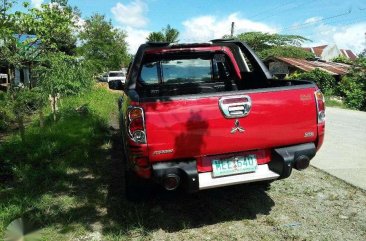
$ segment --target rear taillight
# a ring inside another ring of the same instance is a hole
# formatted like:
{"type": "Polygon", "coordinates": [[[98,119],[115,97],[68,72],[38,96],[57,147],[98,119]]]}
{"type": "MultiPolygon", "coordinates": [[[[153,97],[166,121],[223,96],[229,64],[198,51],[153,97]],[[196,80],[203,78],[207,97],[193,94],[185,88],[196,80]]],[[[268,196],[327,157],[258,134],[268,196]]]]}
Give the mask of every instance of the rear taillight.
{"type": "Polygon", "coordinates": [[[144,113],[142,108],[138,107],[130,107],[128,110],[128,130],[130,138],[135,142],[141,144],[145,144],[146,142],[146,133],[144,119],[144,113]]]}
{"type": "Polygon", "coordinates": [[[314,92],[317,106],[317,114],[318,124],[323,123],[324,123],[326,118],[325,109],[325,101],[323,93],[319,90],[318,90],[314,92]]]}

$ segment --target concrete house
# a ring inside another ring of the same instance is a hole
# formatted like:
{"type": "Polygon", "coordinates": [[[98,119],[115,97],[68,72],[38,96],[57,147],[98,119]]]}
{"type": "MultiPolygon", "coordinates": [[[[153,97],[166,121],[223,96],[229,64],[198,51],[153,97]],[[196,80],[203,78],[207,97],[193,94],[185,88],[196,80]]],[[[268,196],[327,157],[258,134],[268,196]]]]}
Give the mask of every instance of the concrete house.
{"type": "Polygon", "coordinates": [[[330,61],[335,58],[339,56],[343,56],[352,61],[356,59],[358,57],[351,51],[353,50],[340,49],[336,46],[338,45],[332,44],[334,45],[325,45],[313,47],[308,47],[303,49],[305,50],[312,53],[320,60],[326,61],[330,61]]]}

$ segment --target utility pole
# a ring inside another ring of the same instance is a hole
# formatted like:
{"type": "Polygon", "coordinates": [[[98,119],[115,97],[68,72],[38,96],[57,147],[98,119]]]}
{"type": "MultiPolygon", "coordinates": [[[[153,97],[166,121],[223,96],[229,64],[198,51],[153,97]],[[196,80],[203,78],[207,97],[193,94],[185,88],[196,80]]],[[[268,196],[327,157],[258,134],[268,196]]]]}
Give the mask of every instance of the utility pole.
{"type": "Polygon", "coordinates": [[[234,34],[235,22],[232,22],[231,27],[231,32],[230,37],[233,38],[234,34]]]}
{"type": "Polygon", "coordinates": [[[6,13],[6,0],[3,0],[3,18],[5,21],[6,13]]]}

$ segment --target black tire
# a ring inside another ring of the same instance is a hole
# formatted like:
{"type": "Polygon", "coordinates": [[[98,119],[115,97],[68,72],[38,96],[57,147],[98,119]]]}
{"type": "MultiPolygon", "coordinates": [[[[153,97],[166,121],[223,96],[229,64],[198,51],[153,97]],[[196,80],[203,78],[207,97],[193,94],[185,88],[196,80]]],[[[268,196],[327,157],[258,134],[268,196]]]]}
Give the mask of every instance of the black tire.
{"type": "Polygon", "coordinates": [[[107,83],[109,84],[108,85],[109,89],[114,89],[114,85],[112,81],[111,81],[107,83]]]}

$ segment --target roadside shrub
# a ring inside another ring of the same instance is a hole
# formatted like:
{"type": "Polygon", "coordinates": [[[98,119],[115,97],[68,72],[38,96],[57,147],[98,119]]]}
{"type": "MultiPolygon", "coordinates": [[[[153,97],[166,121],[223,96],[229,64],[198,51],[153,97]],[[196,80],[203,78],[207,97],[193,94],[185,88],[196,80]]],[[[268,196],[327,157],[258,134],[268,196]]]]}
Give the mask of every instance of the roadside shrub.
{"type": "Polygon", "coordinates": [[[339,86],[339,89],[342,94],[345,103],[348,108],[360,110],[362,109],[365,110],[365,98],[364,83],[361,81],[351,77],[347,76],[346,76],[342,78],[342,79],[339,86]]]}
{"type": "Polygon", "coordinates": [[[45,65],[36,67],[36,71],[40,79],[39,84],[42,89],[48,94],[54,96],[58,93],[65,96],[74,95],[78,94],[83,91],[91,88],[93,84],[93,80],[89,65],[86,61],[70,56],[60,53],[56,54],[51,54],[44,57],[45,59],[44,61],[45,65]]]}
{"type": "Polygon", "coordinates": [[[347,107],[360,110],[366,111],[366,56],[361,55],[354,63],[349,73],[345,76],[343,78],[339,86],[340,94],[344,99],[347,107]]]}
{"type": "Polygon", "coordinates": [[[337,91],[336,81],[334,77],[328,73],[317,68],[309,72],[305,72],[301,73],[296,72],[290,76],[289,75],[289,79],[300,79],[309,80],[315,82],[324,94],[330,96],[336,94],[337,94],[338,90],[337,91]]]}
{"type": "Polygon", "coordinates": [[[13,120],[14,119],[8,104],[8,97],[6,93],[4,93],[0,92],[0,132],[3,131],[4,131],[8,128],[10,124],[13,120]]]}
{"type": "Polygon", "coordinates": [[[352,64],[352,61],[344,56],[342,55],[340,55],[336,57],[331,60],[332,62],[341,63],[348,64],[352,64]]]}

